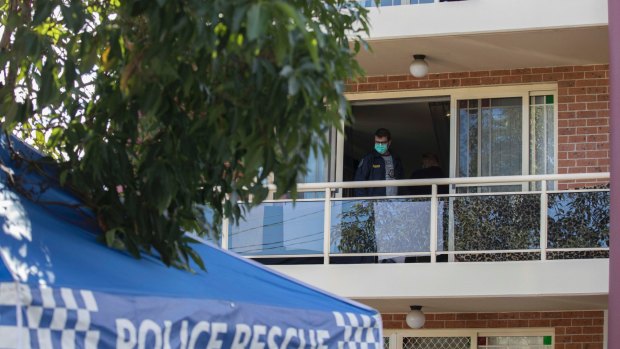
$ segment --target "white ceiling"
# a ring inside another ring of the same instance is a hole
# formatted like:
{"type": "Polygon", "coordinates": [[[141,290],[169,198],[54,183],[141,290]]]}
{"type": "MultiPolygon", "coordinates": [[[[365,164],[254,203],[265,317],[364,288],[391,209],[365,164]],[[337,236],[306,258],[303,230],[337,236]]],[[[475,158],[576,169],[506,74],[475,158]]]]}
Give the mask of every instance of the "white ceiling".
{"type": "Polygon", "coordinates": [[[410,305],[423,305],[423,311],[432,313],[453,312],[503,312],[526,311],[555,311],[586,310],[597,310],[608,309],[608,295],[585,295],[583,296],[534,296],[512,297],[476,297],[462,298],[452,297],[392,299],[354,299],[357,301],[370,306],[383,313],[408,313],[410,305]]]}
{"type": "Polygon", "coordinates": [[[608,63],[608,37],[607,26],[521,31],[463,35],[414,37],[369,41],[373,52],[363,51],[357,56],[358,60],[369,76],[378,75],[393,75],[408,74],[408,68],[414,54],[426,54],[431,73],[470,71],[575,65],[602,64],[608,63]]]}

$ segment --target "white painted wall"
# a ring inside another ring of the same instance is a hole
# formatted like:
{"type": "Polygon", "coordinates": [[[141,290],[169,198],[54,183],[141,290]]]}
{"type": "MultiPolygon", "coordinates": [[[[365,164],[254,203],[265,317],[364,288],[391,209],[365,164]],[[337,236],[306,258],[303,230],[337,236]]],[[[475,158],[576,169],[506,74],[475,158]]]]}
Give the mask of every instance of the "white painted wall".
{"type": "Polygon", "coordinates": [[[339,265],[302,265],[270,266],[274,269],[307,283],[341,296],[360,299],[369,298],[464,297],[497,297],[594,295],[607,294],[609,263],[607,259],[594,259],[590,260],[568,260],[480,263],[391,264],[339,265]]]}
{"type": "Polygon", "coordinates": [[[372,28],[369,37],[373,40],[421,36],[430,36],[494,32],[564,28],[606,25],[608,21],[607,0],[465,0],[467,1],[382,7],[378,8],[374,7],[370,9],[369,17],[372,28]]]}

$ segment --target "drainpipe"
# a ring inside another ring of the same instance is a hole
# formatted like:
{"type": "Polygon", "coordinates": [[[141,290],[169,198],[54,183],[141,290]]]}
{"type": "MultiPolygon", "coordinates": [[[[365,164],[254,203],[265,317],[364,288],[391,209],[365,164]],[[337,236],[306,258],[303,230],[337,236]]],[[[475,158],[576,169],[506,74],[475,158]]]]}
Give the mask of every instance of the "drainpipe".
{"type": "Polygon", "coordinates": [[[611,185],[610,202],[610,248],[609,271],[608,330],[608,348],[620,348],[620,235],[620,116],[620,0],[608,0],[608,17],[609,63],[609,77],[610,85],[609,89],[610,111],[610,168],[611,176],[610,181],[611,185]]]}

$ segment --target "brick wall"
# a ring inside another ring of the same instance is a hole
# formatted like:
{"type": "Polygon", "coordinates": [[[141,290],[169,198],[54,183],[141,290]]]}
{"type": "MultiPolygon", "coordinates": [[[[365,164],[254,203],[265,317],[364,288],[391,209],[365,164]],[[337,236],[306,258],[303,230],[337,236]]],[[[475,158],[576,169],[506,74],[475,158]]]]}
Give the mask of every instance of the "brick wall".
{"type": "MultiPolygon", "coordinates": [[[[603,349],[603,339],[604,315],[603,311],[567,311],[565,312],[522,312],[500,313],[426,313],[426,321],[424,329],[486,328],[511,328],[548,327],[555,329],[555,349],[603,349]]],[[[408,329],[405,319],[406,314],[382,314],[383,325],[384,329],[408,329]]]]}
{"type": "MultiPolygon", "coordinates": [[[[430,74],[423,78],[415,78],[409,75],[379,76],[370,76],[347,84],[348,93],[449,88],[463,87],[542,83],[558,83],[558,150],[557,169],[558,173],[579,173],[608,172],[610,155],[609,146],[609,92],[608,65],[589,65],[585,66],[570,66],[483,71],[430,74]]],[[[566,182],[559,188],[590,186],[597,182],[566,182]]]]}

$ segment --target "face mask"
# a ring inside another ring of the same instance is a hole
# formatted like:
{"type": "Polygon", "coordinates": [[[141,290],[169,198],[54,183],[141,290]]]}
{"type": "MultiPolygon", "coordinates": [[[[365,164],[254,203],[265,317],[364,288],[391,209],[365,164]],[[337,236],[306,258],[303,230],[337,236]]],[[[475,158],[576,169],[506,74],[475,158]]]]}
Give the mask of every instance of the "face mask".
{"type": "Polygon", "coordinates": [[[379,143],[375,143],[375,149],[378,153],[383,154],[387,151],[388,147],[388,145],[387,144],[379,143]]]}

